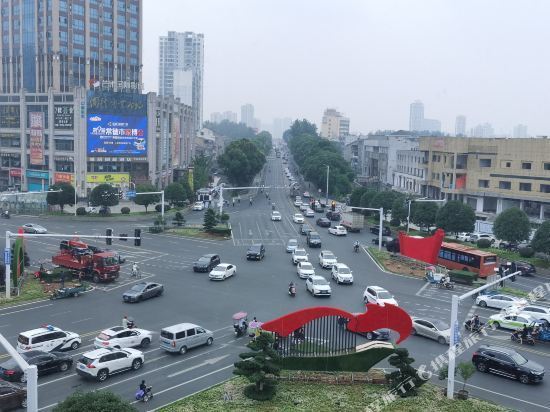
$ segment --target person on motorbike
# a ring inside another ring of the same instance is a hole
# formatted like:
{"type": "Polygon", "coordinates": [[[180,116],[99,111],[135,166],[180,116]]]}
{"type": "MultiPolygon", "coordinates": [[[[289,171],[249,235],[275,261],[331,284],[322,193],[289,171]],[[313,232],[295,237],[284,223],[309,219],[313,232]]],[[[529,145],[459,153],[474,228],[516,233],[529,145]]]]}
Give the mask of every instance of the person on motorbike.
{"type": "Polygon", "coordinates": [[[145,380],[142,380],[139,386],[139,389],[143,391],[145,393],[147,389],[147,387],[145,383],[145,380]]]}
{"type": "Polygon", "coordinates": [[[521,331],[521,339],[522,343],[524,341],[529,337],[530,333],[530,328],[527,327],[527,325],[524,325],[522,330],[521,331]]]}
{"type": "Polygon", "coordinates": [[[138,277],[139,271],[139,267],[135,261],[132,266],[132,277],[138,277]]]}
{"type": "Polygon", "coordinates": [[[480,329],[481,323],[478,315],[476,314],[475,313],[471,321],[471,329],[475,331],[480,329]]]}
{"type": "Polygon", "coordinates": [[[275,203],[272,203],[272,210],[275,211],[275,203]]]}
{"type": "Polygon", "coordinates": [[[291,292],[292,294],[293,288],[295,291],[295,286],[294,282],[291,281],[289,284],[288,290],[290,294],[291,292]]]}
{"type": "Polygon", "coordinates": [[[358,241],[355,241],[354,246],[354,251],[357,252],[359,251],[359,246],[360,246],[358,241]]]}

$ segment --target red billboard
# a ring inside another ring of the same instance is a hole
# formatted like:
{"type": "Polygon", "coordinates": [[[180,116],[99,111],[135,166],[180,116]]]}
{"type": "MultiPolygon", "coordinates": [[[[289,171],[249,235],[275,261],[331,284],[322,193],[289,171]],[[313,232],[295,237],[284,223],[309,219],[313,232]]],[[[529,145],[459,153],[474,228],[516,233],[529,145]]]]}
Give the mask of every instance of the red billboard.
{"type": "Polygon", "coordinates": [[[42,112],[30,112],[30,165],[44,165],[44,150],[43,146],[44,126],[44,116],[42,112]]]}

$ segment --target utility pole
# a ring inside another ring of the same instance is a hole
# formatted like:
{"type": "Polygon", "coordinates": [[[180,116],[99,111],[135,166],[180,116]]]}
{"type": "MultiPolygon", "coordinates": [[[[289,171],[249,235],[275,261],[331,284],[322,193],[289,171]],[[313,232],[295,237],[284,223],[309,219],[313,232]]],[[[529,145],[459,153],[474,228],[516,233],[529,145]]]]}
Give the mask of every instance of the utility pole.
{"type": "Polygon", "coordinates": [[[327,169],[326,187],[326,204],[328,208],[328,199],[329,193],[328,195],[329,185],[329,178],[330,166],[328,165],[326,165],[327,169]]]}

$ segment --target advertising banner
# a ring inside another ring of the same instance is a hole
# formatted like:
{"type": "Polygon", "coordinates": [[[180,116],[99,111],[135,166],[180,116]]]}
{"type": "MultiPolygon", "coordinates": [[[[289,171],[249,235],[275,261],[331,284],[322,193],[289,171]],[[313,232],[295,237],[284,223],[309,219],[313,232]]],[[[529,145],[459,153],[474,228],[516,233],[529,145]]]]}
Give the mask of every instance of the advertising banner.
{"type": "Polygon", "coordinates": [[[9,172],[9,175],[12,177],[21,177],[22,175],[22,169],[20,168],[11,168],[9,172]]]}
{"type": "Polygon", "coordinates": [[[171,142],[171,166],[174,167],[179,165],[180,151],[180,120],[179,116],[174,115],[173,120],[171,142]]]}
{"type": "Polygon", "coordinates": [[[88,132],[87,151],[88,155],[107,156],[126,156],[130,155],[139,156],[145,156],[147,153],[147,117],[109,115],[103,114],[88,114],[88,132]]]}
{"type": "Polygon", "coordinates": [[[0,128],[20,128],[20,105],[0,105],[0,128]]]}
{"type": "Polygon", "coordinates": [[[86,179],[86,183],[94,183],[98,184],[107,183],[129,183],[130,177],[128,173],[95,173],[91,174],[87,174],[86,179]]]}
{"type": "Polygon", "coordinates": [[[43,138],[44,132],[43,128],[44,120],[44,116],[42,112],[32,112],[29,114],[30,118],[30,165],[44,165],[44,159],[43,138]]]}
{"type": "Polygon", "coordinates": [[[67,183],[74,184],[74,174],[70,173],[62,172],[55,172],[54,175],[54,183],[60,183],[65,182],[67,183]]]}
{"type": "Polygon", "coordinates": [[[39,179],[48,180],[49,178],[49,173],[48,171],[44,171],[34,170],[27,169],[25,175],[29,178],[39,179]]]}
{"type": "Polygon", "coordinates": [[[70,130],[74,129],[73,128],[74,114],[74,109],[72,105],[56,105],[54,108],[54,129],[70,130]]]}

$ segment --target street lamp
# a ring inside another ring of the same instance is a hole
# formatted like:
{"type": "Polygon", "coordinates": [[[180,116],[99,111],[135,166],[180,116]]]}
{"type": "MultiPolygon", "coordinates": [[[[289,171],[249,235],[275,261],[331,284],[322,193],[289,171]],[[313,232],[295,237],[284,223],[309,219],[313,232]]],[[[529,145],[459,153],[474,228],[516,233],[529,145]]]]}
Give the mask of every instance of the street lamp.
{"type": "Polygon", "coordinates": [[[327,169],[326,186],[326,204],[328,208],[328,198],[329,182],[329,178],[330,166],[328,165],[326,165],[327,169]]]}
{"type": "Polygon", "coordinates": [[[417,199],[410,199],[406,202],[408,202],[408,206],[407,225],[407,235],[409,232],[410,221],[411,207],[411,203],[414,202],[445,202],[445,200],[432,199],[424,198],[421,198],[417,199]]]}

